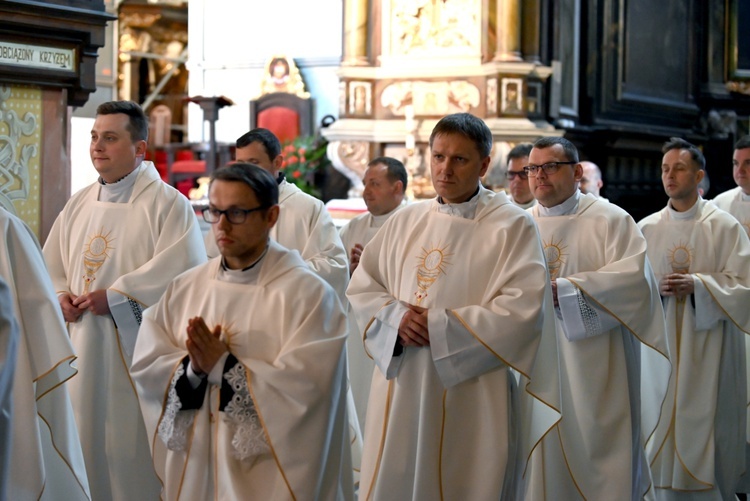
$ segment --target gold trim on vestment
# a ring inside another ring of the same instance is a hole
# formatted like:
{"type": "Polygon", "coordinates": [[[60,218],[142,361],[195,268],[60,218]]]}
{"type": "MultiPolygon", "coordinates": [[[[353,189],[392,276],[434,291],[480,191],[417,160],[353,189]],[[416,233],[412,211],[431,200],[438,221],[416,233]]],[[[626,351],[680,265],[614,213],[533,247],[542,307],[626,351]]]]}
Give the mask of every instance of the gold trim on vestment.
{"type": "Polygon", "coordinates": [[[744,330],[721,305],[705,282],[700,276],[697,272],[695,275],[699,279],[700,279],[709,295],[711,296],[715,303],[724,314],[739,330],[745,334],[750,335],[750,332],[744,330]]]}
{"type": "MultiPolygon", "coordinates": [[[[364,329],[362,333],[362,341],[365,352],[368,357],[372,360],[374,360],[374,358],[370,353],[366,346],[365,339],[366,341],[366,333],[376,318],[377,313],[390,304],[391,304],[397,301],[394,299],[389,300],[380,307],[377,312],[373,315],[364,329]]],[[[356,318],[355,321],[356,324],[356,318]]]]}
{"type": "MultiPolygon", "coordinates": [[[[78,370],[75,368],[69,365],[70,369],[74,372],[67,377],[58,382],[53,386],[40,395],[36,396],[35,400],[38,401],[50,392],[54,390],[69,380],[73,377],[78,374],[78,370]]],[[[78,356],[72,355],[63,359],[59,362],[51,369],[33,380],[33,383],[37,383],[41,379],[56,371],[58,367],[64,363],[64,362],[69,361],[69,364],[76,360],[78,356]]]]}
{"type": "Polygon", "coordinates": [[[443,393],[442,404],[442,412],[441,429],[439,450],[438,463],[438,481],[440,496],[440,500],[444,501],[443,486],[442,464],[443,454],[443,449],[445,434],[445,426],[447,410],[446,408],[447,390],[448,389],[444,389],[443,393]]]}
{"type": "MultiPolygon", "coordinates": [[[[48,428],[50,433],[50,440],[54,449],[65,464],[70,470],[73,476],[81,489],[82,493],[86,495],[86,490],[75,471],[64,455],[60,451],[55,443],[54,436],[49,422],[45,419],[43,415],[37,413],[38,417],[43,421],[48,428]]],[[[40,500],[46,488],[46,474],[44,484],[38,498],[40,500]]],[[[91,501],[90,495],[85,497],[91,501]]]]}
{"type": "MultiPolygon", "coordinates": [[[[391,406],[393,380],[388,380],[388,387],[387,398],[384,413],[384,420],[379,449],[374,472],[371,481],[369,490],[365,499],[369,501],[373,493],[374,487],[378,476],[384,450],[384,444],[386,436],[391,406]]],[[[360,480],[360,486],[362,483],[361,478],[360,480]]]]}
{"type": "Polygon", "coordinates": [[[577,481],[576,480],[571,467],[568,460],[563,443],[562,436],[559,426],[556,425],[561,451],[567,468],[569,472],[570,477],[574,484],[581,497],[585,500],[587,499],[583,493],[577,481]]]}
{"type": "Polygon", "coordinates": [[[128,298],[136,302],[140,305],[145,308],[149,306],[145,303],[126,293],[117,289],[113,288],[110,288],[105,290],[110,290],[128,298]]]}
{"type": "Polygon", "coordinates": [[[266,424],[259,407],[258,401],[255,396],[251,383],[252,381],[249,370],[244,363],[240,362],[244,369],[249,392],[253,403],[254,403],[256,412],[259,418],[264,434],[277,467],[286,485],[293,500],[297,499],[283,469],[268,432],[266,424]]]}

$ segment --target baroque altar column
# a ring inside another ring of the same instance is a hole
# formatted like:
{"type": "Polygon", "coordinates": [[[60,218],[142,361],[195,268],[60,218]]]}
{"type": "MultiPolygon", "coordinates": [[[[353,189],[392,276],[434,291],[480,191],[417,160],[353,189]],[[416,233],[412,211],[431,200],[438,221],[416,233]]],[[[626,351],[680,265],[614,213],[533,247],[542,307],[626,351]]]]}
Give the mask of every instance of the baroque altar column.
{"type": "Polygon", "coordinates": [[[523,26],[522,45],[523,59],[528,62],[537,63],[541,63],[540,36],[541,10],[540,5],[540,0],[523,0],[523,26]]]}
{"type": "Polygon", "coordinates": [[[520,29],[521,25],[521,0],[497,0],[496,46],[496,50],[493,61],[521,61],[521,33],[520,29]]]}
{"type": "Polygon", "coordinates": [[[367,36],[368,14],[368,0],[345,0],[344,7],[344,32],[343,55],[342,65],[349,66],[361,66],[369,64],[367,57],[367,36]]]}

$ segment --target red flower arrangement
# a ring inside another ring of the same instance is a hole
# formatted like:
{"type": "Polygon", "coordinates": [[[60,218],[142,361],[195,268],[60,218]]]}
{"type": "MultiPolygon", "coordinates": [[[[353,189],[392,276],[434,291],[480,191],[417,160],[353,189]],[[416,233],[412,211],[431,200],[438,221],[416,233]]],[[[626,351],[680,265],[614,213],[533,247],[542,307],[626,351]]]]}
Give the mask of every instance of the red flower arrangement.
{"type": "Polygon", "coordinates": [[[329,161],[326,155],[328,142],[323,138],[317,138],[313,136],[305,136],[286,143],[282,146],[283,163],[282,169],[288,182],[294,183],[303,191],[317,198],[321,198],[321,191],[315,184],[315,174],[324,172],[325,167],[329,161]]]}

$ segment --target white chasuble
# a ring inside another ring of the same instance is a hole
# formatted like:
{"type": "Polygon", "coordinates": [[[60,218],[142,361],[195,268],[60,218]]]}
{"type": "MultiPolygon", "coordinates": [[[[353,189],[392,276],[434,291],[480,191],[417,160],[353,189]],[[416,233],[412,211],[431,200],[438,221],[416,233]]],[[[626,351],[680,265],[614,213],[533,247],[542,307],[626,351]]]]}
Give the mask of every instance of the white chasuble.
{"type": "Polygon", "coordinates": [[[13,308],[14,300],[9,287],[0,275],[0,501],[8,500],[6,489],[10,475],[13,425],[13,385],[16,367],[16,360],[20,335],[17,324],[14,317],[15,313],[13,308]]]}
{"type": "Polygon", "coordinates": [[[541,217],[539,206],[529,210],[535,217],[544,246],[551,279],[566,279],[580,292],[586,337],[572,341],[566,337],[562,318],[557,317],[557,331],[562,399],[562,421],[534,452],[526,481],[526,499],[539,499],[642,499],[651,487],[644,450],[646,441],[656,426],[659,409],[664,399],[671,369],[658,286],[646,255],[646,242],[632,218],[620,208],[589,195],[581,195],[575,214],[541,217]],[[618,321],[616,327],[604,329],[597,313],[588,303],[618,321]],[[640,363],[647,360],[651,369],[641,378],[640,363]]]}
{"type": "Polygon", "coordinates": [[[508,201],[507,197],[481,188],[474,219],[439,213],[437,200],[407,206],[391,217],[366,247],[347,292],[359,324],[365,327],[363,344],[375,363],[368,408],[359,499],[376,500],[410,499],[415,500],[456,499],[486,500],[513,499],[525,455],[559,417],[556,407],[559,396],[557,381],[534,380],[534,365],[538,350],[550,356],[542,363],[556,366],[553,331],[544,330],[544,310],[552,315],[550,291],[540,242],[530,217],[508,201]],[[395,342],[405,303],[428,308],[430,347],[402,347],[395,342]],[[530,399],[529,407],[540,407],[534,422],[519,414],[518,393],[529,392],[528,376],[539,389],[530,399]],[[509,369],[521,372],[521,385],[517,387],[509,369]]]}
{"type": "Polygon", "coordinates": [[[740,187],[737,187],[720,194],[715,198],[712,201],[716,206],[734,216],[741,224],[748,235],[750,235],[750,195],[744,195],[740,187]]]}
{"type": "MultiPolygon", "coordinates": [[[[347,300],[348,314],[350,325],[350,335],[347,345],[347,349],[349,365],[349,379],[361,429],[364,429],[366,411],[369,395],[372,372],[374,368],[373,362],[366,354],[361,340],[364,326],[358,326],[353,312],[347,300]]],[[[340,231],[341,240],[347,253],[347,257],[351,262],[351,251],[355,244],[359,244],[364,247],[374,236],[387,220],[392,215],[404,205],[399,205],[390,213],[379,216],[374,216],[368,212],[351,219],[340,231]]]]}
{"type": "Polygon", "coordinates": [[[71,364],[75,358],[59,305],[35,236],[21,220],[0,207],[0,275],[8,284],[11,290],[20,335],[13,388],[13,399],[10,477],[0,490],[0,499],[4,488],[9,500],[15,501],[56,499],[75,500],[86,500],[90,497],[85,465],[66,382],[77,373],[71,364]]]}
{"type": "Polygon", "coordinates": [[[235,499],[268,500],[351,500],[353,495],[346,403],[346,318],[334,291],[306,267],[295,251],[288,251],[271,241],[256,284],[250,285],[216,280],[220,257],[175,279],[158,304],[146,311],[134,355],[133,374],[138,389],[156,468],[164,482],[164,500],[224,500],[235,499]],[[222,339],[241,365],[237,376],[245,381],[262,430],[262,441],[238,459],[238,443],[244,437],[235,433],[236,418],[219,407],[220,387],[209,384],[202,403],[195,411],[180,411],[170,404],[175,377],[188,353],[185,345],[188,319],[202,315],[210,329],[222,325],[222,339]],[[189,421],[183,439],[167,445],[162,438],[166,422],[189,421]]]}
{"type": "MultiPolygon", "coordinates": [[[[729,213],[737,219],[742,225],[747,234],[750,236],[750,195],[746,195],[739,186],[723,193],[719,195],[711,201],[721,209],[729,213]]],[[[746,463],[746,472],[743,476],[736,491],[746,493],[750,492],[750,473],[747,468],[750,463],[750,412],[748,412],[747,428],[746,463]]],[[[747,387],[750,388],[750,337],[745,336],[745,341],[746,361],[749,365],[746,371],[747,375],[747,387]]]]}
{"type": "Polygon", "coordinates": [[[667,208],[644,219],[639,224],[648,241],[648,253],[658,277],[671,273],[689,273],[694,277],[695,293],[687,298],[663,297],[671,350],[675,359],[676,375],[672,378],[657,430],[648,445],[648,453],[657,490],[692,491],[694,495],[705,494],[701,499],[731,499],[739,477],[745,469],[746,417],[748,401],[746,383],[745,336],[750,330],[750,241],[736,220],[710,203],[699,198],[692,219],[677,219],[667,208]]]}
{"type": "MultiPolygon", "coordinates": [[[[56,220],[43,250],[54,286],[58,293],[69,292],[76,296],[88,291],[111,289],[135,301],[144,308],[156,303],[173,277],[205,261],[205,252],[195,214],[186,198],[162,181],[152,164],[148,163],[139,174],[129,203],[110,203],[97,201],[99,185],[95,183],[74,195],[56,220]]],[[[77,366],[79,373],[70,383],[70,392],[85,458],[93,499],[151,499],[159,494],[160,484],[153,471],[146,435],[134,386],[129,374],[130,360],[112,318],[87,312],[76,322],[67,324],[71,340],[78,357],[77,366]]]]}

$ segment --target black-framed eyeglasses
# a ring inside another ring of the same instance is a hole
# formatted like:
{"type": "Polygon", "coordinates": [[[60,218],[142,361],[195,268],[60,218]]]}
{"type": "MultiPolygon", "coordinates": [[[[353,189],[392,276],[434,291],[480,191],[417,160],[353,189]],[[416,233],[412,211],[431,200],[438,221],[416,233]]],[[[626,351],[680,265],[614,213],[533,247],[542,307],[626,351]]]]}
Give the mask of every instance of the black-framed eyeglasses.
{"type": "Polygon", "coordinates": [[[218,223],[223,213],[230,224],[241,224],[246,221],[248,214],[257,211],[266,209],[268,207],[261,206],[251,209],[232,208],[225,210],[220,210],[215,208],[209,207],[202,210],[202,214],[205,221],[211,224],[218,223]]]}
{"type": "Polygon", "coordinates": [[[573,165],[579,163],[575,161],[561,161],[559,162],[550,162],[540,165],[528,165],[524,167],[524,170],[528,176],[535,177],[538,175],[540,169],[543,170],[546,175],[550,175],[556,173],[559,169],[559,165],[573,165]]]}
{"type": "Polygon", "coordinates": [[[506,178],[511,181],[515,179],[516,177],[520,177],[521,180],[526,180],[528,179],[528,175],[526,171],[525,170],[520,172],[508,171],[506,173],[506,178]]]}

